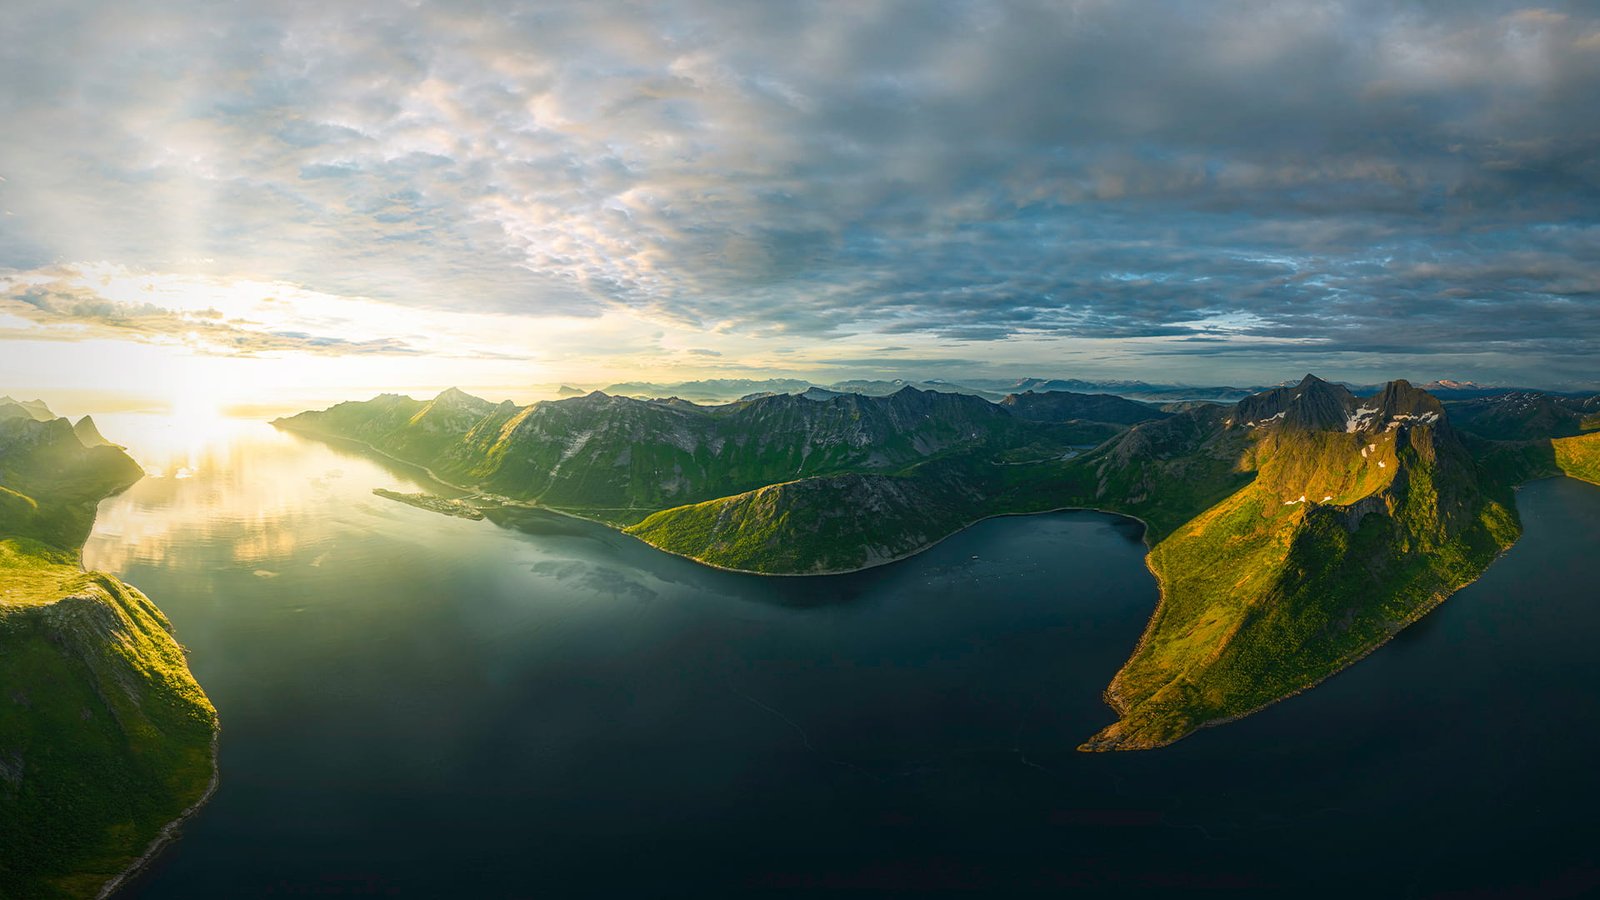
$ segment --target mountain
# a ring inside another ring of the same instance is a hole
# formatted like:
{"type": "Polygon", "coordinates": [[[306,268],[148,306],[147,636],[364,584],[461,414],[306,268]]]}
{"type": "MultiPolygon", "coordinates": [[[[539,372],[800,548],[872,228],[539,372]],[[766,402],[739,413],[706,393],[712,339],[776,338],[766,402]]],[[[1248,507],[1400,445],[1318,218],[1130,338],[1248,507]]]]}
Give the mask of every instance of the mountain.
{"type": "Polygon", "coordinates": [[[811,386],[811,382],[795,379],[712,379],[669,383],[639,382],[626,382],[609,385],[601,391],[608,395],[644,399],[675,396],[693,401],[712,402],[726,402],[736,398],[758,393],[793,393],[802,391],[811,386]]]}
{"type": "Polygon", "coordinates": [[[1522,440],[1571,436],[1600,429],[1600,396],[1578,398],[1531,391],[1515,391],[1494,396],[1453,402],[1448,405],[1452,421],[1462,430],[1481,437],[1498,440],[1522,440]]]}
{"type": "Polygon", "coordinates": [[[82,417],[73,426],[74,433],[85,447],[114,446],[98,430],[92,418],[86,415],[82,417]]]}
{"type": "Polygon", "coordinates": [[[1077,379],[1057,379],[1030,377],[1012,380],[968,380],[970,385],[1002,394],[1033,392],[1066,392],[1088,394],[1109,394],[1125,398],[1155,403],[1201,400],[1216,402],[1235,402],[1256,392],[1258,388],[1241,388],[1226,386],[1195,386],[1176,384],[1156,384],[1135,380],[1115,380],[1093,381],[1077,379]]]}
{"type": "Polygon", "coordinates": [[[859,394],[867,396],[888,396],[908,387],[923,391],[972,395],[995,401],[1000,400],[1003,394],[942,380],[912,381],[901,379],[882,380],[862,379],[844,381],[822,386],[800,379],[712,379],[706,380],[669,383],[645,382],[625,382],[604,387],[603,394],[641,399],[676,397],[707,403],[725,403],[736,399],[748,400],[776,394],[800,394],[814,389],[841,394],[859,394]]]}
{"type": "Polygon", "coordinates": [[[1240,716],[1315,684],[1363,656],[1478,576],[1520,533],[1508,487],[1488,482],[1442,414],[1439,401],[1401,381],[1373,396],[1357,400],[1344,388],[1309,378],[1296,387],[1266,392],[1239,404],[1225,428],[1244,437],[1240,466],[1254,476],[1247,484],[1152,543],[1150,566],[1162,589],[1162,600],[1139,644],[1106,692],[1119,720],[1085,743],[1085,750],[1163,746],[1203,726],[1240,716]]]}
{"type": "Polygon", "coordinates": [[[1062,391],[1037,392],[1030,390],[1020,394],[1008,394],[999,403],[1014,415],[1030,421],[1045,422],[1064,422],[1080,420],[1128,425],[1164,418],[1168,414],[1149,405],[1108,394],[1085,394],[1062,391]]]}
{"type": "Polygon", "coordinates": [[[998,442],[1014,445],[1041,438],[1004,410],[977,397],[904,389],[887,397],[776,394],[707,408],[678,399],[647,401],[598,393],[517,408],[448,392],[428,403],[385,395],[363,404],[341,404],[326,411],[305,413],[276,422],[285,429],[363,441],[388,454],[429,467],[444,477],[516,499],[529,500],[611,522],[633,522],[655,511],[815,475],[847,472],[889,472],[954,449],[998,442]]]}
{"type": "Polygon", "coordinates": [[[1567,435],[1537,416],[1518,440],[1494,440],[1453,425],[1450,408],[1426,391],[1396,380],[1361,394],[1309,374],[1297,382],[1249,394],[1231,405],[1187,402],[1165,411],[1112,396],[1023,391],[995,405],[973,396],[905,387],[886,398],[815,391],[771,394],[721,406],[592,395],[511,410],[481,402],[463,407],[484,417],[452,441],[445,431],[419,442],[421,403],[387,398],[279,420],[280,427],[365,440],[384,450],[425,447],[409,457],[458,481],[607,521],[659,549],[720,567],[766,574],[812,574],[856,569],[903,558],[984,516],[1094,507],[1143,520],[1161,600],[1141,642],[1105,692],[1118,719],[1083,744],[1087,751],[1165,746],[1206,725],[1234,719],[1313,685],[1372,651],[1481,573],[1520,534],[1511,489],[1526,479],[1564,474],[1600,483],[1600,430],[1567,435]],[[1088,428],[1108,439],[1085,453],[1073,448],[1088,428]]]}
{"type": "Polygon", "coordinates": [[[140,479],[143,470],[117,446],[80,438],[80,433],[99,435],[87,418],[74,425],[45,414],[0,418],[0,683],[6,690],[0,706],[0,897],[93,897],[144,854],[168,826],[202,801],[214,783],[216,713],[191,675],[168,621],[145,595],[108,574],[81,570],[80,552],[100,500],[140,479]]]}
{"type": "Polygon", "coordinates": [[[49,421],[55,418],[54,414],[50,412],[45,404],[41,400],[19,401],[4,395],[0,400],[0,420],[19,418],[37,421],[49,421]]]}
{"type": "Polygon", "coordinates": [[[558,397],[565,398],[585,395],[586,392],[582,390],[563,383],[559,388],[557,392],[558,397]]]}
{"type": "Polygon", "coordinates": [[[880,380],[857,379],[838,382],[826,386],[828,390],[840,393],[853,393],[871,396],[883,396],[892,394],[909,387],[920,391],[959,394],[982,397],[995,402],[1001,399],[1001,394],[943,380],[917,381],[909,381],[901,379],[880,380]]]}

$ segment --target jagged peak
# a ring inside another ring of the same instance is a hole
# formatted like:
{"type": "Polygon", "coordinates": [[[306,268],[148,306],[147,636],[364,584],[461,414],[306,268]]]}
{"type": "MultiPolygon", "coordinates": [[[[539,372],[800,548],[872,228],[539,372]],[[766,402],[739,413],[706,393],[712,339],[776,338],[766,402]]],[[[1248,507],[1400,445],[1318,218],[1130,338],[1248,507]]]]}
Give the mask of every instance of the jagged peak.
{"type": "Polygon", "coordinates": [[[0,407],[12,407],[18,410],[27,417],[35,421],[48,421],[57,417],[42,400],[38,399],[23,401],[6,396],[0,399],[0,407]]]}
{"type": "Polygon", "coordinates": [[[843,393],[823,388],[813,385],[803,392],[796,395],[801,398],[812,401],[827,401],[844,395],[843,393]]]}
{"type": "Polygon", "coordinates": [[[495,403],[452,387],[442,392],[426,404],[421,414],[425,414],[429,411],[438,409],[457,410],[476,415],[486,414],[497,407],[495,403]]]}
{"type": "Polygon", "coordinates": [[[1344,386],[1325,381],[1309,373],[1297,385],[1276,388],[1253,395],[1238,402],[1234,408],[1233,425],[1248,427],[1260,427],[1278,423],[1280,427],[1316,431],[1343,431],[1356,400],[1344,386]]]}
{"type": "Polygon", "coordinates": [[[1434,414],[1441,418],[1445,415],[1443,404],[1433,395],[1403,379],[1397,379],[1387,383],[1382,391],[1371,399],[1377,403],[1382,416],[1389,417],[1404,415],[1416,416],[1434,414]]]}
{"type": "Polygon", "coordinates": [[[78,420],[73,426],[73,432],[84,446],[90,448],[98,446],[115,446],[106,439],[98,430],[91,416],[85,415],[78,420]]]}

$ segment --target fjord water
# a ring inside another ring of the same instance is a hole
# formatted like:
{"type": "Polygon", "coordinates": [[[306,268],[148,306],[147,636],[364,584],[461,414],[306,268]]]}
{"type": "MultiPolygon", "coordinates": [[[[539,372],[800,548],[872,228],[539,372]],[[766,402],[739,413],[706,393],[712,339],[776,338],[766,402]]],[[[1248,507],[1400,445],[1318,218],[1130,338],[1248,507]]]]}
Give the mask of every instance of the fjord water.
{"type": "Polygon", "coordinates": [[[988,520],[905,562],[844,577],[771,579],[712,571],[593,524],[530,511],[498,524],[450,518],[371,496],[372,487],[442,491],[409,467],[243,422],[226,422],[202,435],[159,418],[107,416],[100,429],[147,465],[152,476],[103,505],[85,560],[142,587],[170,617],[223,721],[220,790],[130,893],[134,897],[715,895],[733,892],[1031,890],[1129,894],[1201,887],[1229,895],[1581,895],[1600,888],[1592,821],[1600,796],[1595,767],[1600,624],[1600,489],[1565,479],[1532,484],[1518,496],[1527,534],[1488,574],[1385,648],[1312,692],[1156,752],[1081,755],[1073,747],[1112,718],[1098,695],[1136,640],[1157,598],[1135,521],[1087,512],[988,520]]]}

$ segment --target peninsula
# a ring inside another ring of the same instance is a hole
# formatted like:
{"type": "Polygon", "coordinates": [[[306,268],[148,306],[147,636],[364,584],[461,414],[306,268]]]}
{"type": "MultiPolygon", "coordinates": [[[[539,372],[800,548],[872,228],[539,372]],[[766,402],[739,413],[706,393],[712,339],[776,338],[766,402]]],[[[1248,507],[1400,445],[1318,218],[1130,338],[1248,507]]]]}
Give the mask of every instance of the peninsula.
{"type": "Polygon", "coordinates": [[[371,492],[377,496],[436,513],[474,520],[481,520],[485,517],[483,512],[460,500],[443,498],[428,493],[404,493],[382,488],[376,488],[371,492]]]}

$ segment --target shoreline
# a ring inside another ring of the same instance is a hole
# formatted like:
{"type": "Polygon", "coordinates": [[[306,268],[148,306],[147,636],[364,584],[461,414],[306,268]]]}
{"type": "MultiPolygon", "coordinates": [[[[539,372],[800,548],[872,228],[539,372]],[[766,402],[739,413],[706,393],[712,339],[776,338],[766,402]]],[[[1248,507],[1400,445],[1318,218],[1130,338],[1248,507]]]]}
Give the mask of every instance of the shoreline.
{"type": "Polygon", "coordinates": [[[915,557],[949,540],[983,522],[1001,518],[1019,518],[1068,512],[1088,512],[1138,521],[1144,530],[1141,540],[1145,542],[1145,557],[1147,570],[1150,546],[1145,538],[1149,533],[1149,524],[1135,515],[1095,507],[1063,506],[1036,511],[991,513],[965,523],[948,533],[922,546],[895,556],[854,568],[798,573],[775,573],[733,568],[710,563],[689,555],[662,548],[626,531],[618,531],[659,552],[693,562],[704,567],[724,572],[770,578],[804,578],[848,575],[868,571],[915,557]]]}
{"type": "MultiPolygon", "coordinates": [[[[276,422],[268,423],[279,429],[297,435],[335,445],[342,443],[357,447],[402,465],[422,471],[437,484],[468,495],[476,495],[484,493],[480,487],[457,484],[441,477],[427,466],[397,457],[361,440],[280,425],[276,422]]],[[[581,515],[574,512],[529,501],[515,500],[500,504],[502,508],[527,509],[548,512],[604,527],[621,534],[627,533],[602,520],[581,515]]]]}
{"type": "MultiPolygon", "coordinates": [[[[1007,517],[1020,517],[1077,511],[1098,513],[1138,521],[1144,530],[1141,540],[1145,542],[1147,570],[1150,546],[1147,539],[1150,529],[1146,521],[1134,515],[1097,507],[1064,506],[1026,512],[1003,512],[986,514],[970,521],[935,540],[912,550],[858,567],[810,572],[774,573],[723,566],[658,546],[633,533],[602,520],[585,516],[572,511],[528,501],[515,501],[502,505],[508,508],[543,511],[597,525],[617,534],[628,537],[655,551],[689,561],[712,570],[736,574],[772,578],[805,578],[847,575],[867,571],[914,557],[985,521],[1007,517]]],[[[425,472],[430,479],[448,488],[470,494],[483,493],[479,487],[456,484],[440,477],[427,466],[394,456],[364,441],[297,428],[283,426],[274,421],[272,426],[291,433],[325,441],[343,443],[359,447],[390,460],[425,472]]]]}
{"type": "MultiPolygon", "coordinates": [[[[107,900],[153,863],[167,847],[178,839],[182,826],[193,817],[212,799],[220,784],[220,765],[219,748],[221,728],[219,715],[217,727],[213,730],[209,744],[211,764],[211,775],[205,789],[195,802],[180,812],[178,816],[163,825],[141,854],[128,865],[102,885],[95,895],[96,900],[107,900]]],[[[79,547],[79,568],[84,569],[83,548],[79,547]]],[[[185,648],[184,656],[186,667],[188,654],[185,648]]],[[[124,488],[111,495],[119,494],[128,489],[124,488]]],[[[98,502],[95,513],[98,519],[98,502]]]]}
{"type": "Polygon", "coordinates": [[[95,896],[97,900],[107,900],[129,884],[132,880],[145,871],[167,848],[181,837],[181,827],[197,814],[212,798],[220,785],[220,761],[218,753],[221,728],[213,732],[210,744],[212,760],[212,774],[203,795],[171,821],[164,825],[141,855],[101,887],[95,896]]]}
{"type": "MultiPolygon", "coordinates": [[[[1426,603],[1401,621],[1379,641],[1342,661],[1337,668],[1310,683],[1244,711],[1200,722],[1191,730],[1169,741],[1126,745],[1093,746],[1094,735],[1077,748],[1081,752],[1127,752],[1161,749],[1191,736],[1200,730],[1233,723],[1312,690],[1344,672],[1389,643],[1401,633],[1436,610],[1457,593],[1477,582],[1522,539],[1519,513],[1518,535],[1514,540],[1499,549],[1495,556],[1472,578],[1448,590],[1435,592],[1426,603]]],[[[1166,601],[1166,594],[1159,575],[1148,564],[1150,554],[1146,555],[1147,566],[1156,577],[1160,599],[1139,642],[1128,658],[1128,663],[1142,650],[1166,601]]],[[[1114,693],[1116,681],[1122,671],[1121,667],[1103,694],[1103,699],[1117,714],[1119,723],[1123,718],[1122,698],[1114,693]]],[[[1529,480],[1512,486],[1513,493],[1518,492],[1528,483],[1549,478],[1572,477],[1562,474],[1529,480]]]]}

